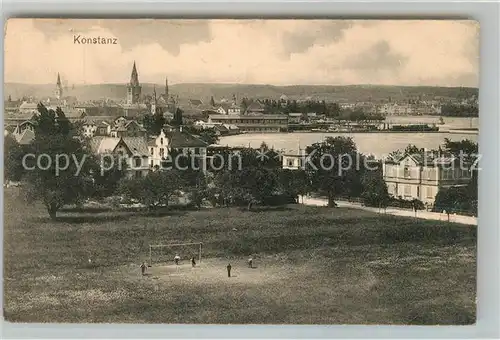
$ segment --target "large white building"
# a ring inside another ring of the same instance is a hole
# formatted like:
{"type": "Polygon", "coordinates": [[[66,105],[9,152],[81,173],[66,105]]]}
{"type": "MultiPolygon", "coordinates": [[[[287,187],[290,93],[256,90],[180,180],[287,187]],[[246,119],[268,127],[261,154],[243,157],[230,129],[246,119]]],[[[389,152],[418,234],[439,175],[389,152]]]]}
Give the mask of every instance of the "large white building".
{"type": "Polygon", "coordinates": [[[425,203],[433,204],[438,191],[442,188],[467,185],[471,179],[471,174],[470,169],[461,163],[459,159],[452,156],[445,157],[441,155],[428,153],[405,155],[399,159],[388,159],[383,162],[383,177],[387,185],[389,194],[395,197],[400,197],[407,200],[418,199],[425,203]]]}
{"type": "Polygon", "coordinates": [[[159,135],[149,140],[148,144],[149,154],[149,165],[151,168],[162,167],[162,162],[169,160],[168,158],[172,151],[180,151],[185,155],[190,154],[200,158],[205,158],[208,144],[202,140],[188,133],[181,130],[175,131],[166,131],[162,129],[159,135]]]}

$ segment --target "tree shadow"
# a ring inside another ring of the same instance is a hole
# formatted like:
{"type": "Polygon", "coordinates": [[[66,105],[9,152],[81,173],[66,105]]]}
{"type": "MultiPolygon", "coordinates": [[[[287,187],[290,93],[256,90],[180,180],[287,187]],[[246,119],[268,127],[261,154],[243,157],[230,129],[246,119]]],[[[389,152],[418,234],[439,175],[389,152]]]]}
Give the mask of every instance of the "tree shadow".
{"type": "Polygon", "coordinates": [[[60,211],[60,212],[71,213],[98,213],[109,212],[113,210],[112,208],[108,207],[63,207],[60,211]]]}
{"type": "Polygon", "coordinates": [[[170,216],[183,216],[187,214],[187,212],[186,211],[182,211],[165,209],[163,210],[141,211],[134,214],[135,216],[148,217],[158,218],[170,216]]]}
{"type": "Polygon", "coordinates": [[[34,219],[38,222],[52,224],[57,223],[63,223],[76,224],[91,223],[123,221],[130,219],[131,214],[114,214],[92,215],[81,214],[79,215],[60,215],[53,219],[49,217],[42,217],[34,219]]]}
{"type": "Polygon", "coordinates": [[[257,212],[262,212],[281,211],[290,211],[294,210],[294,209],[284,205],[285,206],[254,206],[249,210],[245,207],[240,207],[240,211],[257,212]]]}

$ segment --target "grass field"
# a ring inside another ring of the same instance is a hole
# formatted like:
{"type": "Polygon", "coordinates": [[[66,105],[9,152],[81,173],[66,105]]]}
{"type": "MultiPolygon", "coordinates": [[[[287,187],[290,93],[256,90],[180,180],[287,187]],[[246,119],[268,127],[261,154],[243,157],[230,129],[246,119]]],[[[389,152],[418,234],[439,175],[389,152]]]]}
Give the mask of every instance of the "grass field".
{"type": "Polygon", "coordinates": [[[250,212],[234,208],[193,211],[173,211],[151,216],[141,213],[109,211],[63,211],[56,222],[51,221],[41,205],[27,206],[18,195],[19,188],[8,188],[4,194],[4,314],[7,321],[26,322],[118,322],[141,323],[222,323],[277,324],[292,323],[315,324],[470,324],[475,322],[476,258],[476,227],[382,215],[358,210],[294,206],[250,212]],[[140,276],[139,264],[149,257],[149,243],[203,241],[203,261],[194,269],[185,261],[178,269],[171,265],[150,267],[147,276],[140,276]],[[248,254],[256,254],[255,268],[246,268],[248,254]],[[230,261],[233,277],[227,278],[226,266],[230,261]]]}

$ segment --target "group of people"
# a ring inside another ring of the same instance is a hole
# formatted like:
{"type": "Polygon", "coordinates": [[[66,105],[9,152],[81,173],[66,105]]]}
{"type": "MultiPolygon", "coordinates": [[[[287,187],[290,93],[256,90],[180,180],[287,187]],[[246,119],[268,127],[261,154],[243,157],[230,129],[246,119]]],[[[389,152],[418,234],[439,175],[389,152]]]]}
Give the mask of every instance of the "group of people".
{"type": "MultiPolygon", "coordinates": [[[[140,265],[142,275],[146,275],[147,266],[146,262],[144,262],[140,265]]],[[[181,258],[177,253],[174,258],[174,262],[177,267],[180,263],[181,258]]],[[[228,277],[231,277],[231,271],[232,267],[230,263],[226,266],[228,277]]],[[[250,256],[247,262],[249,268],[253,268],[253,258],[250,256]]],[[[196,265],[196,262],[195,257],[191,257],[191,262],[193,269],[196,265]]]]}

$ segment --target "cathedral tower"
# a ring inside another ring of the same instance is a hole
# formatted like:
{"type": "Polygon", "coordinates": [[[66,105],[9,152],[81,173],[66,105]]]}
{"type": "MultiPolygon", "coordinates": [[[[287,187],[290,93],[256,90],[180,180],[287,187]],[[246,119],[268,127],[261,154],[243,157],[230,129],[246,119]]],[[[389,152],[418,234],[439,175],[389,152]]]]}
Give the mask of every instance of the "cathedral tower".
{"type": "Polygon", "coordinates": [[[63,90],[60,77],[60,75],[58,72],[57,79],[56,88],[55,92],[55,96],[57,99],[61,99],[63,95],[63,90]]]}
{"type": "Polygon", "coordinates": [[[169,90],[168,81],[168,77],[166,77],[165,82],[165,94],[164,96],[165,100],[168,100],[169,96],[169,90]]]}
{"type": "Polygon", "coordinates": [[[141,94],[141,87],[138,80],[138,75],[136,67],[135,60],[133,66],[133,67],[129,84],[127,86],[127,104],[134,104],[139,103],[141,94]]]}

